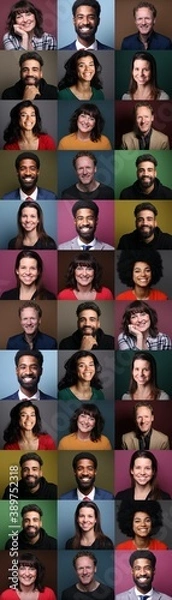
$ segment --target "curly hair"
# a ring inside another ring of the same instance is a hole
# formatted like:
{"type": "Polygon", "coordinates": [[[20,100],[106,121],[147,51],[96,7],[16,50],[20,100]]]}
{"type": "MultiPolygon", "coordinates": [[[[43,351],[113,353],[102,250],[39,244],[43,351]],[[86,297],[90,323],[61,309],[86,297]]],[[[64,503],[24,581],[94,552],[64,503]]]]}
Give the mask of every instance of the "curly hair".
{"type": "Polygon", "coordinates": [[[77,289],[77,284],[75,276],[75,271],[78,266],[87,266],[91,267],[94,271],[94,277],[92,283],[92,288],[93,288],[97,291],[101,291],[102,287],[102,267],[97,261],[93,254],[90,253],[90,251],[82,251],[81,253],[76,256],[75,257],[70,263],[67,270],[66,277],[66,287],[72,289],[77,289]]]}
{"type": "Polygon", "coordinates": [[[137,550],[132,553],[129,558],[129,562],[131,567],[133,568],[134,562],[139,559],[142,558],[150,561],[153,570],[155,569],[156,561],[156,557],[154,553],[148,550],[140,549],[142,550],[137,550]]]}
{"type": "Polygon", "coordinates": [[[34,5],[30,0],[20,0],[14,4],[11,9],[7,19],[7,31],[12,35],[19,38],[21,37],[14,31],[13,25],[16,23],[16,15],[23,13],[23,12],[26,13],[30,12],[30,13],[34,14],[36,23],[34,30],[34,33],[36,37],[40,38],[43,34],[43,18],[42,11],[36,7],[34,5]]]}
{"type": "Polygon", "coordinates": [[[16,271],[18,270],[20,265],[20,261],[24,258],[30,258],[36,260],[38,272],[38,274],[37,278],[35,282],[36,290],[36,297],[40,299],[44,299],[45,297],[45,290],[42,284],[43,263],[41,256],[35,251],[31,250],[22,250],[17,256],[15,264],[15,271],[17,282],[17,287],[20,288],[20,280],[18,275],[16,271]]]}
{"type": "Polygon", "coordinates": [[[151,502],[147,500],[136,500],[131,502],[121,501],[119,509],[117,515],[117,519],[121,532],[133,539],[135,536],[133,529],[133,520],[136,513],[140,512],[144,513],[150,517],[151,521],[151,530],[149,534],[150,537],[158,532],[160,528],[163,524],[162,514],[162,510],[160,505],[158,501],[152,500],[151,502]]]}
{"type": "Polygon", "coordinates": [[[149,306],[145,301],[139,300],[135,300],[127,306],[123,315],[122,319],[121,330],[127,335],[135,339],[135,336],[130,332],[128,327],[131,323],[131,317],[139,313],[144,313],[148,314],[150,319],[150,323],[149,332],[151,337],[156,337],[158,333],[157,322],[158,322],[158,318],[156,310],[149,306]]]}
{"type": "Polygon", "coordinates": [[[101,436],[105,422],[103,417],[100,411],[96,405],[94,404],[89,404],[89,406],[86,404],[82,404],[80,407],[75,410],[70,420],[70,433],[76,433],[78,430],[78,424],[77,426],[78,417],[82,414],[90,415],[95,418],[95,423],[94,427],[90,433],[90,437],[91,441],[95,442],[101,439],[101,436]]]}
{"type": "Polygon", "coordinates": [[[31,107],[34,111],[35,112],[36,122],[32,130],[32,131],[35,136],[39,136],[41,132],[43,135],[44,133],[42,130],[42,123],[39,110],[37,106],[33,104],[30,100],[24,100],[13,107],[10,112],[10,116],[11,120],[10,122],[4,131],[4,138],[5,142],[10,143],[12,143],[17,140],[17,141],[21,139],[21,127],[19,123],[21,111],[25,108],[31,107]]]}
{"type": "MultiPolygon", "coordinates": [[[[158,214],[158,211],[156,207],[150,202],[146,202],[146,201],[136,205],[134,212],[134,216],[136,217],[136,220],[138,215],[141,211],[147,210],[151,211],[154,214],[155,218],[158,214]]],[[[144,162],[145,159],[147,162],[147,155],[143,155],[142,155],[141,159],[142,158],[141,162],[144,162]],[[146,156],[146,158],[144,157],[146,156]]],[[[136,165],[137,167],[139,163],[137,158],[137,165],[136,165]]],[[[153,165],[157,166],[157,162],[156,160],[156,165],[155,164],[153,165]]],[[[150,154],[148,160],[150,161],[150,154]]],[[[140,158],[139,156],[138,158],[140,158]]]]}
{"type": "Polygon", "coordinates": [[[140,51],[142,52],[136,52],[133,57],[132,59],[131,68],[131,73],[129,87],[129,91],[131,95],[132,98],[137,89],[137,82],[134,80],[133,73],[134,64],[135,60],[142,60],[148,62],[150,69],[151,74],[150,76],[150,80],[148,84],[151,88],[151,100],[155,100],[158,99],[159,95],[159,89],[157,81],[157,74],[156,63],[155,59],[152,54],[148,52],[144,52],[140,51]]]}
{"type": "Polygon", "coordinates": [[[101,389],[103,387],[99,378],[99,374],[102,372],[102,368],[96,356],[92,352],[84,350],[81,350],[72,355],[65,363],[64,367],[66,371],[65,375],[60,381],[58,385],[58,389],[60,390],[70,386],[75,385],[78,381],[77,366],[80,359],[88,356],[93,360],[95,368],[95,373],[91,381],[91,386],[97,389],[101,389]]]}
{"type": "Polygon", "coordinates": [[[133,453],[131,457],[129,471],[130,469],[131,483],[133,489],[135,487],[135,483],[134,478],[131,472],[134,468],[135,462],[138,458],[145,458],[150,460],[153,473],[152,478],[149,483],[151,486],[151,491],[149,495],[149,499],[154,500],[161,498],[161,493],[157,480],[158,467],[158,463],[156,458],[154,454],[148,450],[138,450],[133,453]]]}
{"type": "Polygon", "coordinates": [[[90,508],[94,510],[96,521],[94,528],[95,537],[99,540],[100,548],[104,548],[104,539],[106,539],[101,528],[101,518],[100,511],[97,505],[92,501],[86,501],[82,500],[77,506],[75,513],[75,535],[73,539],[72,546],[73,549],[76,549],[80,547],[83,534],[82,528],[79,526],[78,519],[80,511],[83,508],[90,508]]]}
{"type": "MultiPolygon", "coordinates": [[[[34,583],[34,589],[36,588],[40,591],[44,591],[45,587],[43,584],[43,581],[45,572],[45,568],[44,566],[38,558],[33,554],[29,552],[25,552],[18,557],[18,570],[22,567],[29,566],[35,568],[37,572],[36,577],[36,579],[34,583]]],[[[18,588],[20,591],[20,580],[18,576],[18,588]]]]}
{"type": "Polygon", "coordinates": [[[129,388],[129,391],[131,395],[131,396],[133,400],[133,396],[137,389],[137,383],[134,378],[132,373],[134,366],[135,361],[138,360],[142,360],[148,362],[150,369],[151,373],[150,375],[150,379],[148,382],[151,392],[151,400],[157,400],[157,399],[159,395],[159,390],[157,382],[157,375],[156,362],[154,357],[150,352],[146,351],[137,351],[134,355],[132,359],[131,368],[131,376],[129,388]]]}
{"type": "Polygon", "coordinates": [[[43,212],[39,204],[35,201],[31,201],[25,200],[27,201],[22,202],[18,210],[17,217],[18,230],[18,234],[15,240],[15,248],[18,249],[22,248],[26,233],[24,228],[21,223],[22,213],[23,210],[28,207],[32,209],[36,210],[37,213],[38,223],[36,227],[36,231],[39,239],[43,240],[45,242],[45,246],[49,236],[47,234],[44,228],[43,217],[43,212]]]}
{"type": "Polygon", "coordinates": [[[18,172],[20,168],[20,164],[22,160],[26,160],[27,159],[32,160],[35,162],[37,170],[41,169],[40,168],[40,160],[38,156],[39,155],[34,154],[34,153],[29,151],[25,151],[25,152],[20,153],[17,157],[15,161],[15,165],[17,172],[18,172]]]}
{"type": "Polygon", "coordinates": [[[33,409],[35,413],[36,421],[36,422],[32,430],[33,434],[37,437],[40,433],[44,433],[42,431],[42,426],[40,414],[38,407],[28,400],[25,400],[20,402],[13,407],[10,412],[10,416],[11,420],[10,422],[4,431],[4,435],[3,436],[6,443],[14,443],[19,440],[21,439],[21,427],[19,423],[20,418],[20,414],[23,409],[29,407],[33,409]]]}
{"type": "Polygon", "coordinates": [[[36,358],[37,361],[40,369],[42,369],[43,362],[44,358],[42,352],[36,349],[32,349],[31,351],[30,347],[28,350],[18,350],[15,356],[15,363],[16,367],[18,367],[19,361],[23,356],[31,356],[35,358],[36,358]]]}
{"type": "Polygon", "coordinates": [[[142,249],[131,250],[129,251],[121,250],[117,266],[118,275],[122,283],[134,289],[135,285],[133,281],[133,271],[134,267],[137,262],[141,262],[146,264],[150,266],[151,272],[151,285],[155,285],[159,281],[163,274],[163,268],[161,256],[157,250],[146,248],[142,249]]]}
{"type": "Polygon", "coordinates": [[[99,18],[101,10],[101,7],[98,1],[96,0],[75,0],[75,1],[72,6],[72,13],[74,17],[76,12],[76,11],[78,7],[82,6],[83,4],[87,6],[89,6],[94,9],[96,14],[97,18],[99,18]]]}
{"type": "Polygon", "coordinates": [[[90,56],[94,63],[95,70],[95,74],[93,76],[91,80],[91,85],[96,89],[102,89],[102,84],[99,75],[101,72],[102,68],[96,56],[91,52],[87,50],[81,49],[76,52],[65,62],[64,67],[66,71],[64,76],[58,84],[58,89],[60,90],[71,87],[71,86],[76,85],[78,81],[77,66],[78,61],[84,57],[90,56]]]}
{"type": "Polygon", "coordinates": [[[93,128],[90,132],[90,138],[92,142],[96,142],[100,140],[103,129],[105,122],[105,121],[97,105],[89,103],[83,103],[82,105],[75,110],[70,119],[70,122],[69,133],[76,133],[78,130],[78,118],[81,114],[88,115],[92,116],[95,120],[95,123],[93,128]]]}

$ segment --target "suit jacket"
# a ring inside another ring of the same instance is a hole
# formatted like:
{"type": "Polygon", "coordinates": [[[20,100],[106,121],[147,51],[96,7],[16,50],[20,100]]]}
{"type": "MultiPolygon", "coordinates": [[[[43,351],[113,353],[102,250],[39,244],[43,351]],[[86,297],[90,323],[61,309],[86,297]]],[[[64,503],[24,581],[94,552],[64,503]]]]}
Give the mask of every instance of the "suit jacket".
{"type": "MultiPolygon", "coordinates": [[[[112,493],[100,488],[96,487],[95,488],[95,495],[94,500],[110,500],[114,499],[114,497],[112,493]]],[[[77,488],[75,488],[66,493],[62,494],[60,497],[60,499],[65,499],[78,500],[77,493],[77,488]]]]}
{"type": "MultiPolygon", "coordinates": [[[[49,190],[43,189],[45,188],[38,187],[37,199],[35,200],[56,200],[57,198],[57,197],[55,193],[49,190]]],[[[10,200],[8,199],[15,200],[20,200],[20,197],[19,188],[16,189],[4,195],[2,199],[5,200],[10,200]]]]}
{"type": "MultiPolygon", "coordinates": [[[[154,129],[153,128],[151,134],[150,138],[150,142],[149,149],[154,149],[158,150],[163,149],[168,149],[170,148],[169,141],[168,137],[164,134],[154,129]]],[[[122,148],[124,149],[139,150],[139,140],[136,134],[136,132],[132,131],[127,133],[122,136],[122,148]]]]}
{"type": "MultiPolygon", "coordinates": [[[[16,391],[12,394],[4,398],[1,398],[1,400],[15,400],[19,401],[18,392],[18,390],[16,391]]],[[[50,397],[52,396],[46,394],[40,390],[39,389],[40,393],[40,400],[56,400],[58,399],[54,397],[50,397]]]]}
{"type": "MultiPolygon", "coordinates": [[[[97,43],[97,50],[113,50],[113,48],[103,44],[97,40],[96,39],[97,43]]],[[[59,49],[63,50],[75,50],[76,52],[76,40],[74,41],[68,45],[59,49]]]]}
{"type": "MultiPolygon", "coordinates": [[[[152,429],[152,432],[150,438],[150,444],[149,449],[159,449],[163,450],[170,449],[169,439],[168,436],[159,431],[152,429]]],[[[139,448],[139,440],[136,435],[136,432],[132,431],[127,433],[122,436],[122,444],[124,449],[134,450],[138,450],[139,448]]]]}
{"type": "MultiPolygon", "coordinates": [[[[133,588],[118,594],[115,596],[116,600],[137,600],[137,597],[135,592],[135,588],[133,586],[133,588]]],[[[153,590],[152,600],[171,600],[171,597],[167,595],[157,591],[153,590]]]]}
{"type": "MultiPolygon", "coordinates": [[[[78,242],[78,237],[76,237],[71,240],[70,240],[58,245],[58,250],[82,250],[79,245],[78,242]]],[[[96,239],[96,241],[95,245],[93,249],[91,247],[91,251],[94,250],[114,250],[114,247],[106,243],[96,239]]]]}
{"type": "MultiPolygon", "coordinates": [[[[57,344],[56,339],[40,331],[38,331],[33,341],[33,347],[34,349],[45,350],[55,349],[57,348],[57,344]]],[[[23,333],[16,335],[9,338],[7,342],[7,349],[13,350],[20,349],[29,349],[29,345],[25,339],[24,333],[23,333]]]]}

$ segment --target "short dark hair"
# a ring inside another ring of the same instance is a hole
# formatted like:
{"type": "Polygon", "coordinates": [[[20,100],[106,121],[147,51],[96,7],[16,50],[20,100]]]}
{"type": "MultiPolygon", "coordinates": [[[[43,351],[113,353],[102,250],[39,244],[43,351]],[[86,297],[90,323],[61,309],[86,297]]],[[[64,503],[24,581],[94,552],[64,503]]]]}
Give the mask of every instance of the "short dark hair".
{"type": "Polygon", "coordinates": [[[134,113],[136,117],[137,110],[141,107],[146,107],[150,109],[148,110],[150,110],[152,114],[154,114],[154,110],[152,104],[151,106],[150,102],[146,101],[139,101],[135,103],[134,108],[134,113]]]}
{"type": "Polygon", "coordinates": [[[18,368],[18,365],[19,361],[22,356],[31,356],[37,359],[39,367],[42,368],[44,358],[42,353],[38,350],[33,350],[30,349],[26,350],[20,350],[16,353],[15,358],[15,363],[18,368]]]}
{"type": "Polygon", "coordinates": [[[92,453],[88,452],[84,451],[86,452],[81,452],[79,453],[73,458],[72,465],[74,471],[76,470],[78,461],[83,459],[87,459],[93,462],[95,469],[97,469],[97,464],[98,466],[97,459],[92,453]]]}
{"type": "Polygon", "coordinates": [[[76,312],[77,317],[79,317],[80,313],[85,310],[91,310],[95,311],[98,317],[100,317],[101,313],[101,311],[98,305],[92,301],[86,301],[88,302],[84,302],[78,305],[76,312]]]}
{"type": "Polygon", "coordinates": [[[94,104],[87,102],[86,104],[86,102],[82,104],[77,108],[75,110],[72,114],[70,120],[69,133],[76,133],[78,130],[78,118],[81,114],[88,115],[94,118],[95,122],[93,127],[91,131],[90,132],[90,139],[93,143],[101,139],[101,136],[105,122],[105,120],[101,113],[101,112],[98,106],[94,104]]]}
{"type": "Polygon", "coordinates": [[[27,60],[36,60],[40,65],[42,67],[44,63],[43,59],[41,55],[35,51],[29,51],[27,52],[26,52],[20,56],[19,63],[20,68],[22,67],[23,63],[27,60]]]}
{"type": "Polygon", "coordinates": [[[96,0],[75,0],[74,4],[72,6],[72,13],[74,17],[77,9],[77,8],[83,5],[88,6],[95,9],[96,14],[97,18],[99,18],[101,10],[101,7],[98,1],[96,0]]]}
{"type": "Polygon", "coordinates": [[[90,415],[94,417],[95,421],[95,423],[94,427],[90,433],[90,439],[93,443],[101,439],[101,435],[103,430],[105,421],[99,409],[96,405],[91,403],[91,404],[83,403],[80,407],[76,409],[70,419],[70,433],[76,433],[78,429],[77,423],[78,419],[78,417],[82,414],[90,415]]]}
{"type": "Polygon", "coordinates": [[[86,550],[81,550],[83,551],[80,551],[74,556],[73,561],[73,565],[76,570],[76,563],[77,559],[81,557],[85,557],[90,558],[93,562],[95,567],[97,564],[97,559],[95,555],[91,552],[86,550]]]}
{"type": "MultiPolygon", "coordinates": [[[[20,306],[18,310],[19,317],[21,317],[21,314],[24,309],[29,308],[33,308],[38,314],[39,318],[41,318],[42,314],[42,310],[40,306],[38,304],[31,300],[27,300],[29,301],[24,301],[20,306]]],[[[30,205],[30,200],[29,203],[30,205]]]]}
{"type": "Polygon", "coordinates": [[[158,211],[157,209],[152,203],[148,202],[143,202],[145,203],[141,203],[136,206],[134,212],[135,217],[137,217],[137,216],[140,212],[144,210],[148,210],[150,211],[156,216],[158,215],[158,211]]]}
{"type": "Polygon", "coordinates": [[[91,203],[90,202],[89,200],[78,200],[72,207],[72,213],[75,219],[77,211],[81,209],[90,209],[94,214],[95,218],[97,218],[99,214],[99,208],[97,204],[95,202],[91,203]]]}
{"type": "Polygon", "coordinates": [[[153,14],[154,18],[156,18],[157,12],[157,11],[154,5],[151,3],[145,1],[141,1],[137,6],[133,8],[133,14],[134,18],[136,15],[136,11],[140,8],[145,7],[145,8],[149,8],[153,14]]]}
{"type": "Polygon", "coordinates": [[[41,466],[43,465],[43,461],[41,457],[37,454],[33,452],[28,452],[21,456],[19,462],[20,467],[22,467],[25,462],[31,460],[33,460],[39,463],[40,467],[41,466]]]}
{"type": "Polygon", "coordinates": [[[142,549],[144,550],[137,550],[132,553],[129,558],[129,562],[131,566],[132,567],[133,567],[134,561],[138,559],[143,558],[150,561],[153,569],[155,569],[156,561],[156,557],[151,551],[142,549]]]}
{"type": "Polygon", "coordinates": [[[18,155],[15,161],[15,166],[17,171],[19,170],[20,164],[21,161],[27,159],[33,160],[36,163],[37,169],[40,169],[40,160],[38,156],[32,152],[28,151],[27,151],[18,155]]]}
{"type": "Polygon", "coordinates": [[[43,516],[43,512],[41,508],[38,505],[34,504],[30,504],[23,506],[23,507],[21,511],[21,516],[23,517],[26,513],[31,512],[33,511],[38,513],[40,516],[41,517],[43,516]]]}
{"type": "Polygon", "coordinates": [[[145,155],[141,155],[137,157],[136,162],[136,167],[138,167],[140,163],[145,162],[149,162],[153,163],[156,168],[158,164],[158,163],[156,159],[153,155],[149,154],[143,154],[145,155]]]}
{"type": "Polygon", "coordinates": [[[74,168],[76,169],[76,161],[79,159],[77,158],[83,157],[87,157],[91,159],[93,162],[95,167],[97,164],[97,160],[96,156],[90,151],[84,150],[83,151],[79,151],[75,156],[73,159],[72,163],[74,168]]]}

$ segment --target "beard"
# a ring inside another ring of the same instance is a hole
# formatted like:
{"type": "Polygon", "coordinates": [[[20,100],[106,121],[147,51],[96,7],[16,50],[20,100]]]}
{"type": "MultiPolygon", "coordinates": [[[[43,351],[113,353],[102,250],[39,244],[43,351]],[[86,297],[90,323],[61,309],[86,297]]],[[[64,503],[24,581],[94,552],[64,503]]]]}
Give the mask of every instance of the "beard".
{"type": "Polygon", "coordinates": [[[146,229],[144,227],[139,228],[139,234],[141,238],[146,239],[150,238],[154,233],[155,231],[155,227],[153,227],[147,226],[146,229]]]}
{"type": "Polygon", "coordinates": [[[40,484],[41,480],[41,477],[32,477],[32,480],[29,480],[29,476],[23,479],[23,480],[25,484],[30,490],[35,488],[36,486],[40,484]]]}
{"type": "Polygon", "coordinates": [[[153,177],[147,177],[143,176],[143,177],[139,179],[139,183],[141,188],[144,190],[144,189],[148,189],[150,187],[154,184],[155,178],[153,177]]]}
{"type": "Polygon", "coordinates": [[[86,26],[90,28],[89,29],[87,32],[82,31],[82,26],[81,28],[75,25],[75,30],[77,34],[78,37],[89,42],[90,38],[94,38],[96,32],[98,27],[98,24],[95,25],[97,26],[92,27],[90,26],[86,26]]]}
{"type": "Polygon", "coordinates": [[[76,480],[78,487],[81,492],[85,494],[86,491],[93,487],[95,480],[95,476],[94,476],[86,482],[80,478],[77,477],[77,475],[75,475],[76,480]]]}

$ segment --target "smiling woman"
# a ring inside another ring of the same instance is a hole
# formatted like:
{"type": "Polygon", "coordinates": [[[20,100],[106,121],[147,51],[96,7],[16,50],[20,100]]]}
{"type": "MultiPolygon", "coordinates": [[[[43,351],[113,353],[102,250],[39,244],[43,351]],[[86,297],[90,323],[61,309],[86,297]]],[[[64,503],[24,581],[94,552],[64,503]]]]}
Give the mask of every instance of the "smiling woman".
{"type": "Polygon", "coordinates": [[[4,50],[54,50],[58,47],[55,38],[50,34],[43,31],[43,18],[42,11],[36,7],[33,3],[28,0],[20,0],[13,5],[8,16],[7,23],[7,32],[3,38],[4,50]]]}
{"type": "Polygon", "coordinates": [[[75,97],[81,100],[100,100],[104,99],[104,95],[101,90],[102,86],[99,76],[101,70],[101,66],[96,56],[92,53],[86,50],[79,50],[67,60],[64,66],[66,73],[62,80],[61,79],[58,85],[58,100],[69,100],[75,97]]]}
{"type": "MultiPolygon", "coordinates": [[[[56,444],[50,435],[42,431],[42,424],[39,409],[31,401],[28,400],[19,402],[10,412],[11,421],[4,432],[4,439],[5,441],[4,450],[22,450],[26,451],[31,450],[51,450],[56,449],[56,444]]],[[[22,373],[20,373],[21,380],[25,379],[25,383],[27,384],[27,379],[30,379],[31,375],[28,377],[22,373]]]]}
{"type": "Polygon", "coordinates": [[[42,123],[38,107],[29,100],[26,100],[19,103],[12,108],[10,115],[11,120],[4,132],[4,138],[5,142],[4,149],[7,150],[55,150],[56,146],[53,138],[42,131],[42,123]]]}
{"type": "Polygon", "coordinates": [[[122,400],[149,400],[170,400],[169,396],[165,391],[158,388],[157,379],[157,375],[156,362],[153,355],[150,352],[141,351],[134,354],[131,365],[131,374],[129,388],[129,392],[122,395],[122,400]]]}
{"type": "Polygon", "coordinates": [[[118,345],[120,350],[135,350],[139,349],[141,350],[145,349],[156,350],[168,350],[172,349],[172,342],[169,336],[158,331],[158,318],[156,310],[148,305],[147,303],[141,300],[136,300],[129,305],[128,305],[123,315],[121,327],[122,331],[118,337],[118,345]]]}
{"type": "Polygon", "coordinates": [[[85,549],[90,548],[107,550],[108,549],[113,549],[113,543],[111,539],[105,536],[101,528],[101,517],[100,512],[98,506],[94,502],[90,501],[84,501],[79,503],[75,512],[75,527],[76,531],[75,536],[67,541],[65,547],[67,549],[85,549]]]}
{"type": "Polygon", "coordinates": [[[39,254],[32,250],[22,250],[17,256],[15,264],[15,273],[17,281],[17,287],[3,292],[0,297],[0,299],[5,299],[14,300],[18,299],[23,300],[32,300],[36,298],[43,299],[55,299],[55,295],[51,292],[47,290],[43,287],[42,280],[43,266],[43,262],[39,254]]]}
{"type": "Polygon", "coordinates": [[[101,366],[98,360],[94,354],[85,350],[77,352],[68,359],[64,366],[66,371],[65,376],[60,381],[58,386],[59,392],[58,397],[62,400],[77,399],[81,401],[92,400],[90,401],[105,399],[102,390],[101,392],[102,385],[98,375],[101,373],[101,366]]]}
{"type": "Polygon", "coordinates": [[[109,140],[106,136],[102,135],[104,124],[104,119],[97,105],[85,103],[78,107],[72,115],[70,120],[69,135],[63,137],[59,142],[58,149],[61,150],[80,150],[84,149],[89,150],[108,150],[113,149],[109,140]]]}
{"type": "Polygon", "coordinates": [[[52,589],[43,585],[43,581],[45,572],[45,568],[44,566],[37,557],[29,552],[25,552],[19,556],[18,561],[18,589],[8,589],[2,592],[1,599],[4,600],[17,600],[20,598],[27,600],[28,596],[35,600],[57,600],[55,595],[52,589]]]}
{"type": "Polygon", "coordinates": [[[151,53],[145,52],[136,52],[132,58],[131,69],[131,76],[129,86],[129,92],[122,95],[122,100],[169,100],[169,97],[165,91],[159,89],[157,81],[157,76],[156,63],[155,59],[151,53]]]}
{"type": "Polygon", "coordinates": [[[136,500],[130,503],[123,501],[119,508],[117,518],[120,530],[131,539],[125,541],[117,544],[116,549],[119,550],[134,550],[138,549],[163,550],[168,549],[168,546],[163,542],[157,539],[152,539],[152,536],[158,532],[163,523],[161,506],[157,501],[153,500],[150,502],[146,500],[136,500]]]}
{"type": "Polygon", "coordinates": [[[8,249],[20,249],[26,247],[29,251],[29,248],[50,249],[56,249],[56,244],[54,240],[46,234],[43,223],[43,212],[40,206],[34,201],[24,201],[20,206],[18,212],[17,218],[18,228],[18,234],[15,238],[11,239],[8,245],[8,249]]]}
{"type": "Polygon", "coordinates": [[[88,404],[82,404],[79,408],[75,410],[70,420],[70,434],[61,438],[58,448],[60,450],[107,450],[112,450],[111,444],[109,440],[106,436],[102,435],[104,424],[104,419],[98,407],[94,404],[86,405],[88,404]]]}

